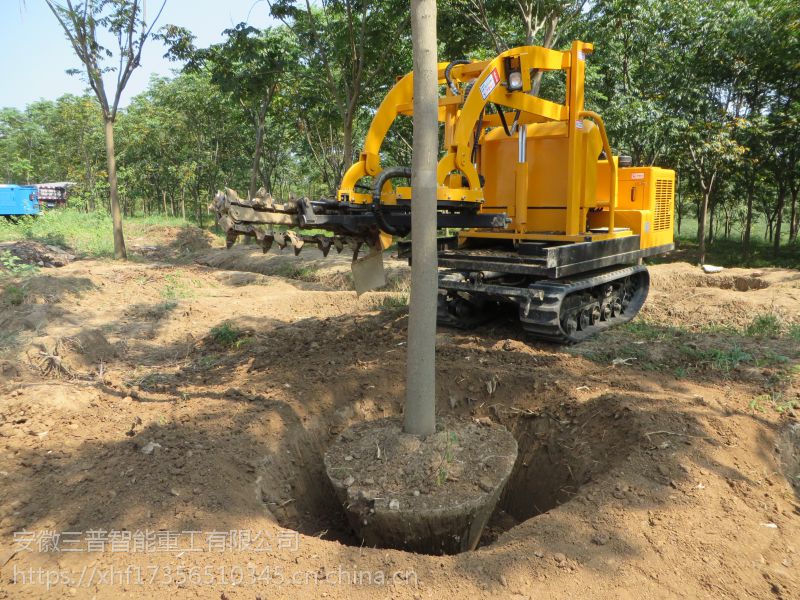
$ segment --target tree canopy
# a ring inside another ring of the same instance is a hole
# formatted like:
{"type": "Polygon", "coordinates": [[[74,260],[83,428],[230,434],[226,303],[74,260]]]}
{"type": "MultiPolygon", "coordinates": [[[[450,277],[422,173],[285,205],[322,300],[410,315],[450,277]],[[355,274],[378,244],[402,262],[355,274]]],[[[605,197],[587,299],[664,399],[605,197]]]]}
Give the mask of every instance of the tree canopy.
{"type": "MultiPolygon", "coordinates": [[[[594,42],[596,51],[587,62],[586,105],[604,116],[613,150],[633,157],[634,163],[677,169],[677,224],[698,219],[701,241],[738,235],[747,247],[757,230],[776,245],[796,243],[800,221],[797,196],[800,189],[800,4],[789,0],[521,0],[444,0],[439,3],[438,27],[440,60],[490,57],[506,48],[530,43],[565,49],[573,38],[594,42]]],[[[191,33],[175,23],[160,33],[181,69],[173,78],[153,78],[150,87],[117,114],[121,204],[125,212],[185,212],[201,220],[209,196],[223,184],[252,192],[262,185],[278,197],[293,193],[316,196],[331,193],[359,149],[372,115],[397,76],[410,70],[410,24],[407,4],[394,1],[326,0],[321,1],[274,0],[257,6],[272,13],[276,25],[260,31],[243,23],[223,32],[223,41],[207,48],[196,48],[191,33]]],[[[31,104],[24,110],[0,110],[0,168],[6,181],[71,180],[78,182],[77,201],[91,211],[106,202],[103,156],[103,101],[96,98],[67,96],[31,104]]],[[[409,164],[411,122],[402,119],[392,128],[385,144],[384,164],[409,164]]],[[[555,96],[563,82],[547,74],[540,80],[542,96],[555,96]]]]}

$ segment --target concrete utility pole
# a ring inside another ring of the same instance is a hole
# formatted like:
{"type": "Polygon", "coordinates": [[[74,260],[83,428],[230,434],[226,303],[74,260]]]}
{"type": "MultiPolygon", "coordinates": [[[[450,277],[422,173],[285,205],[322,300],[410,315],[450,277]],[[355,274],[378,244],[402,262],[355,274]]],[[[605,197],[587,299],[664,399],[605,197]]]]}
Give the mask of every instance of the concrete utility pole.
{"type": "Polygon", "coordinates": [[[438,155],[438,95],[436,22],[437,9],[435,0],[411,0],[411,15],[413,50],[413,108],[412,209],[411,214],[412,240],[411,294],[407,350],[407,388],[404,415],[404,432],[422,437],[435,432],[435,347],[437,296],[438,288],[436,238],[436,171],[438,155]]]}

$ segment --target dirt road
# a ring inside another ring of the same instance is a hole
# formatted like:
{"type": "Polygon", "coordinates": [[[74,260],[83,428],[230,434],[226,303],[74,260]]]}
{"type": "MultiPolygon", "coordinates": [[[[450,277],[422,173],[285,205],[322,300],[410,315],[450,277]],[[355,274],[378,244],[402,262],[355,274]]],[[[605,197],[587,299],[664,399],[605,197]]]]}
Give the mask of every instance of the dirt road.
{"type": "Polygon", "coordinates": [[[137,260],[129,264],[84,259],[5,282],[0,313],[0,598],[480,598],[800,598],[800,428],[797,418],[799,341],[791,335],[800,319],[800,272],[781,270],[729,270],[710,276],[685,263],[654,266],[651,296],[641,318],[627,328],[570,349],[527,342],[510,322],[498,322],[468,333],[440,329],[437,337],[438,413],[501,422],[517,437],[521,455],[504,498],[477,552],[442,557],[358,547],[323,476],[322,453],[337,433],[356,421],[401,413],[406,335],[405,266],[392,263],[390,291],[357,296],[348,289],[347,258],[262,256],[250,247],[199,249],[174,244],[169,231],[163,239],[139,240],[137,260]]]}

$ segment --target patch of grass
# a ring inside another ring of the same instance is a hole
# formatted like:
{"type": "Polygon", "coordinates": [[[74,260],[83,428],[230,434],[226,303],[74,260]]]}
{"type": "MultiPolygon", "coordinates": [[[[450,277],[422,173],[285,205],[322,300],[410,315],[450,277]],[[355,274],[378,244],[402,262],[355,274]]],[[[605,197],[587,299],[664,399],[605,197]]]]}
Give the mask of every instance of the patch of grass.
{"type": "Polygon", "coordinates": [[[6,250],[1,252],[0,253],[0,268],[8,274],[12,276],[25,276],[35,274],[39,270],[37,266],[28,264],[24,262],[17,256],[6,250]]]}
{"type": "Polygon", "coordinates": [[[645,344],[634,341],[615,344],[606,339],[606,343],[594,345],[588,352],[582,351],[580,345],[568,351],[583,355],[589,359],[602,364],[617,366],[632,366],[646,370],[661,370],[665,365],[655,361],[651,357],[645,344]]]}
{"type": "Polygon", "coordinates": [[[245,336],[245,332],[229,322],[224,322],[211,329],[210,334],[212,338],[217,344],[228,347],[239,347],[245,336]]]}
{"type": "Polygon", "coordinates": [[[25,294],[23,289],[16,285],[7,285],[3,292],[3,299],[5,303],[14,306],[19,306],[24,302],[25,294]]]}
{"type": "Polygon", "coordinates": [[[790,326],[788,330],[788,336],[792,339],[796,341],[800,342],[800,323],[795,323],[790,326]]]}
{"type": "Polygon", "coordinates": [[[749,363],[754,361],[754,356],[742,349],[735,344],[728,348],[698,349],[687,345],[681,346],[681,351],[688,357],[700,363],[705,364],[714,370],[722,371],[727,374],[739,366],[744,363],[749,363]]]}
{"type": "Polygon", "coordinates": [[[780,414],[787,412],[791,412],[800,407],[800,403],[796,400],[788,400],[783,398],[783,394],[779,392],[774,392],[770,394],[762,394],[754,398],[749,402],[748,407],[752,412],[765,412],[767,407],[780,414]]]}
{"type": "Polygon", "coordinates": [[[319,280],[318,272],[318,268],[307,264],[298,264],[287,262],[280,265],[275,271],[275,275],[286,278],[310,282],[315,282],[319,280]]]}
{"type": "Polygon", "coordinates": [[[744,328],[744,335],[751,337],[778,337],[781,333],[781,324],[779,318],[773,313],[764,313],[755,316],[751,323],[744,328]]]}
{"type": "Polygon", "coordinates": [[[641,340],[650,341],[672,339],[686,333],[684,329],[653,324],[641,319],[638,319],[620,326],[620,330],[628,334],[641,340]]]}
{"type": "Polygon", "coordinates": [[[171,376],[163,373],[150,373],[136,379],[129,381],[129,384],[133,386],[138,386],[141,390],[148,391],[155,391],[158,387],[166,384],[171,381],[171,376]]]}
{"type": "Polygon", "coordinates": [[[0,331],[0,357],[3,357],[10,353],[15,349],[19,348],[18,332],[14,332],[0,331]]]}
{"type": "MultiPolygon", "coordinates": [[[[34,219],[25,219],[16,224],[5,222],[0,223],[0,241],[13,241],[28,239],[48,244],[69,248],[78,255],[92,257],[113,257],[113,240],[112,221],[110,215],[99,211],[88,213],[72,208],[44,211],[34,219]]],[[[138,236],[155,226],[178,226],[186,224],[182,219],[162,216],[151,216],[147,217],[126,217],[123,222],[125,236],[138,236]]]]}
{"type": "Polygon", "coordinates": [[[211,368],[215,366],[221,362],[221,358],[215,354],[211,354],[200,356],[196,361],[196,366],[202,370],[206,370],[211,368]]]}
{"type": "Polygon", "coordinates": [[[402,294],[384,295],[377,302],[377,307],[383,310],[394,311],[399,311],[407,308],[410,300],[409,295],[400,293],[402,294]]]}
{"type": "Polygon", "coordinates": [[[776,352],[770,348],[765,348],[761,354],[754,359],[755,366],[760,367],[765,367],[786,365],[790,362],[790,358],[776,352]]]}
{"type": "Polygon", "coordinates": [[[202,285],[200,281],[185,278],[179,273],[165,275],[164,280],[165,284],[160,293],[165,300],[172,300],[172,301],[189,298],[195,296],[195,289],[202,285]]]}
{"type": "Polygon", "coordinates": [[[446,433],[446,446],[439,467],[437,471],[436,482],[439,487],[447,481],[449,474],[449,470],[454,459],[452,451],[452,447],[458,442],[458,435],[454,432],[450,431],[446,433]]]}
{"type": "Polygon", "coordinates": [[[700,327],[700,331],[705,334],[713,334],[736,335],[736,336],[741,335],[741,331],[736,327],[730,324],[712,323],[705,324],[700,327]]]}
{"type": "Polygon", "coordinates": [[[155,320],[159,320],[163,318],[178,306],[177,302],[172,300],[168,300],[143,308],[139,313],[139,315],[147,319],[155,320]]]}
{"type": "MultiPolygon", "coordinates": [[[[751,240],[751,250],[749,255],[745,255],[739,229],[735,229],[727,239],[719,236],[707,242],[706,262],[725,267],[750,267],[754,268],[773,267],[800,268],[800,243],[788,244],[788,231],[784,232],[779,253],[775,257],[772,243],[764,240],[765,223],[762,219],[753,225],[751,240]]],[[[676,249],[670,255],[648,259],[648,263],[658,263],[684,261],[696,264],[699,254],[696,236],[697,226],[697,219],[685,217],[683,221],[680,235],[676,236],[676,249]]]]}

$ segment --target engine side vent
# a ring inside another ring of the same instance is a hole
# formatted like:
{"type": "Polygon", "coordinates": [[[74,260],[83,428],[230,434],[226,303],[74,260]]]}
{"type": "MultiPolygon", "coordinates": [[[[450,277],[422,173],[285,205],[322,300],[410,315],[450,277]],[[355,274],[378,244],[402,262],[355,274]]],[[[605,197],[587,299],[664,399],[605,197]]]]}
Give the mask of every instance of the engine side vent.
{"type": "Polygon", "coordinates": [[[654,219],[654,231],[661,231],[671,229],[673,221],[673,208],[674,204],[673,199],[674,191],[673,187],[674,181],[667,179],[656,179],[656,186],[655,210],[654,219]]]}

